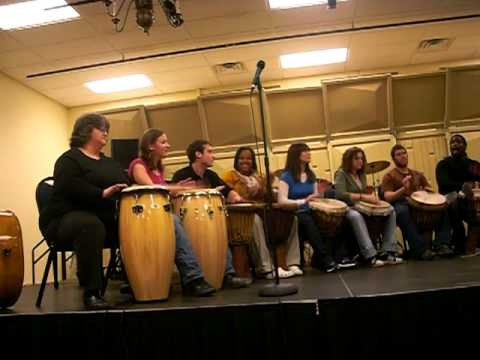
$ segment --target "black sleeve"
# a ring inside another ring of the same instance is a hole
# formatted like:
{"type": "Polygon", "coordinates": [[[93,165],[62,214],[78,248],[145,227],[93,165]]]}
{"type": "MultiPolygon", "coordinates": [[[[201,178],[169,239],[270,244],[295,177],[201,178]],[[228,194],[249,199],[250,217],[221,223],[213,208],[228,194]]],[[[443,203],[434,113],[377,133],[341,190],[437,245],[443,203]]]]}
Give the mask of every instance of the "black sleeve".
{"type": "Polygon", "coordinates": [[[460,184],[449,176],[447,161],[443,160],[437,164],[436,171],[436,177],[440,192],[444,194],[455,191],[460,188],[462,184],[460,184]]]}
{"type": "Polygon", "coordinates": [[[233,189],[224,182],[215,171],[210,171],[209,174],[209,180],[212,188],[213,187],[224,186],[224,189],[221,190],[222,195],[227,199],[228,195],[233,189]]]}
{"type": "Polygon", "coordinates": [[[67,156],[63,156],[56,162],[54,171],[55,185],[55,189],[66,197],[74,201],[89,202],[96,202],[102,200],[103,189],[100,188],[87,182],[81,178],[82,172],[81,166],[73,159],[67,156]]]}

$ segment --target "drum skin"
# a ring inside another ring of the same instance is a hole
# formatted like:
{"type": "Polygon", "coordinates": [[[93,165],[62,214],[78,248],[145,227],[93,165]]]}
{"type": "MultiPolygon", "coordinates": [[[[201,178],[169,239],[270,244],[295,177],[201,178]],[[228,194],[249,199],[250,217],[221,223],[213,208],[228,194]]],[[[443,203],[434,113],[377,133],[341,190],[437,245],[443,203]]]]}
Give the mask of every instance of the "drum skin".
{"type": "Polygon", "coordinates": [[[173,269],[175,252],[175,233],[172,210],[167,190],[154,189],[146,187],[142,190],[139,186],[136,190],[127,189],[122,192],[120,204],[119,231],[121,253],[125,268],[136,301],[147,301],[164,300],[168,298],[170,289],[171,277],[173,269]]]}
{"type": "Polygon", "coordinates": [[[181,219],[185,230],[192,244],[192,247],[196,255],[204,275],[205,280],[214,288],[221,289],[226,266],[226,258],[228,242],[227,227],[226,221],[224,199],[220,192],[212,189],[194,189],[196,190],[182,191],[177,193],[172,200],[175,212],[181,219]]]}
{"type": "Polygon", "coordinates": [[[436,193],[430,194],[423,191],[417,191],[407,198],[410,210],[410,214],[413,220],[421,232],[432,231],[438,226],[442,220],[444,212],[448,206],[444,196],[436,193]]]}
{"type": "Polygon", "coordinates": [[[309,203],[310,207],[319,229],[323,236],[331,237],[335,237],[337,233],[338,228],[343,222],[348,208],[347,204],[341,201],[332,199],[317,199],[309,203]]]}
{"type": "Polygon", "coordinates": [[[20,224],[14,213],[10,211],[0,211],[0,308],[5,308],[14,305],[18,299],[22,291],[24,276],[24,260],[22,234],[20,224]]]}
{"type": "Polygon", "coordinates": [[[354,208],[361,213],[365,221],[369,234],[371,238],[374,243],[378,240],[383,233],[386,225],[387,216],[391,214],[394,208],[387,202],[381,200],[376,204],[371,204],[366,202],[360,201],[355,204],[354,208]]]}

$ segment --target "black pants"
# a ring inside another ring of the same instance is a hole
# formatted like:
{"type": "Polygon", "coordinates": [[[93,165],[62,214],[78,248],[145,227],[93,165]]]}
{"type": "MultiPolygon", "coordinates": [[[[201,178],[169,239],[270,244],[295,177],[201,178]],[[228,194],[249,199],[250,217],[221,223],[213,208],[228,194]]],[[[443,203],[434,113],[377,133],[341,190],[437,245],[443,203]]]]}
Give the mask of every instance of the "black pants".
{"type": "Polygon", "coordinates": [[[76,253],[78,268],[78,273],[80,284],[87,291],[102,289],[103,279],[103,273],[102,269],[103,259],[102,253],[105,246],[113,236],[112,231],[114,228],[109,227],[111,231],[107,234],[107,228],[97,215],[93,213],[84,211],[74,211],[66,214],[49,226],[47,238],[55,243],[57,248],[69,250],[73,249],[76,253]],[[107,242],[107,235],[109,239],[107,242]]]}
{"type": "Polygon", "coordinates": [[[299,222],[299,227],[301,232],[307,239],[310,243],[314,251],[313,256],[321,262],[321,265],[324,265],[332,261],[333,261],[333,239],[329,239],[322,237],[314,219],[313,218],[311,212],[307,211],[308,212],[303,212],[297,213],[297,217],[299,222]]]}

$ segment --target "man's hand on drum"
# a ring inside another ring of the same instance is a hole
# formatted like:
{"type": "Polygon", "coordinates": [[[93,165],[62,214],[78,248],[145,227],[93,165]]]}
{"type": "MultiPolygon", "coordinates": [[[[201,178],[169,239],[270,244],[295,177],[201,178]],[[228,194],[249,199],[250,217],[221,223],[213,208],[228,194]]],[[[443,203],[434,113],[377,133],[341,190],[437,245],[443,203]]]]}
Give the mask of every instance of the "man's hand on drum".
{"type": "Polygon", "coordinates": [[[108,198],[110,197],[119,191],[120,191],[128,186],[127,184],[123,183],[119,184],[115,184],[103,190],[102,194],[102,198],[108,198]]]}
{"type": "Polygon", "coordinates": [[[367,202],[368,203],[375,204],[379,203],[379,201],[375,195],[376,194],[363,194],[362,192],[361,197],[361,201],[367,202]]]}
{"type": "Polygon", "coordinates": [[[178,181],[175,185],[182,187],[186,189],[195,188],[196,186],[196,182],[189,177],[183,180],[178,181]]]}

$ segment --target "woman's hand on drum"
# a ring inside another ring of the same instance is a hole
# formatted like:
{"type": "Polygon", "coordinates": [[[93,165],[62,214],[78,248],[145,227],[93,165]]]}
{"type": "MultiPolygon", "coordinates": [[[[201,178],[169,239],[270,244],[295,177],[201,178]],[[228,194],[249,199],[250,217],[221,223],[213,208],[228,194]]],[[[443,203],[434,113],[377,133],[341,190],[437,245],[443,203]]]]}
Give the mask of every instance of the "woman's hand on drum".
{"type": "Polygon", "coordinates": [[[321,197],[320,194],[312,194],[308,195],[305,199],[305,202],[308,203],[313,200],[317,198],[321,197]]]}
{"type": "Polygon", "coordinates": [[[379,203],[379,201],[375,195],[376,194],[362,194],[360,200],[366,202],[373,204],[375,204],[379,203]]]}
{"type": "Polygon", "coordinates": [[[123,183],[121,184],[115,184],[103,190],[102,194],[102,198],[108,198],[110,197],[117,192],[120,191],[128,186],[128,185],[123,183]]]}
{"type": "MultiPolygon", "coordinates": [[[[236,191],[232,190],[228,193],[227,199],[227,203],[237,203],[246,202],[236,191]]],[[[219,188],[218,186],[217,189],[219,188]]]]}

